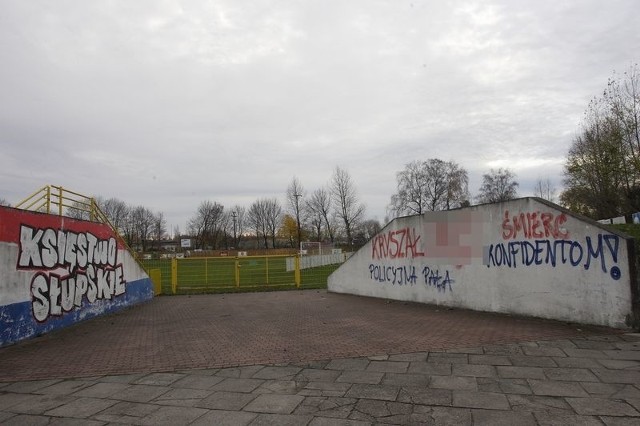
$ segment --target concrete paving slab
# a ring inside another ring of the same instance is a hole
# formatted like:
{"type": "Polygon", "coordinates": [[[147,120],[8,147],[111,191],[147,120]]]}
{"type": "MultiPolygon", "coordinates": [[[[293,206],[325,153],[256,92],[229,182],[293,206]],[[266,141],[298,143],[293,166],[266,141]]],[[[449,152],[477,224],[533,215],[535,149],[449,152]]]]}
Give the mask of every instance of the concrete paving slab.
{"type": "Polygon", "coordinates": [[[402,387],[398,395],[397,401],[401,402],[424,405],[431,406],[450,406],[452,399],[452,391],[444,389],[433,389],[421,387],[402,387]]]}
{"type": "Polygon", "coordinates": [[[14,426],[31,426],[50,425],[50,418],[47,416],[42,416],[22,414],[11,417],[3,422],[3,425],[14,426]]]}
{"type": "Polygon", "coordinates": [[[342,419],[331,418],[321,417],[314,417],[312,421],[309,424],[309,426],[368,426],[372,424],[370,422],[354,420],[342,419]]]}
{"type": "Polygon", "coordinates": [[[338,383],[316,382],[309,382],[304,389],[307,390],[317,390],[323,392],[332,393],[336,394],[327,394],[321,396],[343,396],[351,388],[352,384],[350,383],[338,383]]]}
{"type": "Polygon", "coordinates": [[[270,414],[259,414],[253,421],[250,426],[303,426],[308,424],[312,421],[312,416],[300,415],[292,415],[270,414]]]}
{"type": "Polygon", "coordinates": [[[33,393],[52,395],[67,395],[72,394],[78,391],[87,387],[91,386],[92,383],[90,382],[78,380],[65,380],[40,389],[33,393]]]}
{"type": "Polygon", "coordinates": [[[295,380],[308,382],[313,381],[317,382],[318,381],[334,382],[342,373],[338,370],[314,369],[310,368],[306,368],[301,371],[295,376],[295,380]]]}
{"type": "Polygon", "coordinates": [[[238,379],[232,378],[227,378],[210,388],[216,391],[239,392],[244,392],[248,393],[253,391],[257,388],[264,383],[264,380],[256,379],[248,379],[242,378],[238,379]]]}
{"type": "Polygon", "coordinates": [[[475,377],[453,376],[431,376],[430,387],[439,389],[460,390],[477,390],[477,383],[475,377]]]}
{"type": "Polygon", "coordinates": [[[498,410],[510,410],[510,405],[505,395],[500,393],[499,393],[456,390],[452,392],[452,405],[456,407],[476,408],[498,410]]]}
{"type": "Polygon", "coordinates": [[[582,358],[564,357],[566,358],[555,357],[553,359],[557,366],[563,368],[586,368],[590,369],[603,367],[600,363],[601,359],[586,358],[582,358]]]}
{"type": "Polygon", "coordinates": [[[602,426],[602,423],[597,416],[585,416],[569,414],[570,415],[551,415],[545,412],[535,412],[534,414],[539,426],[602,426]]]}
{"type": "Polygon", "coordinates": [[[366,371],[346,371],[342,372],[338,371],[340,374],[336,380],[336,382],[342,383],[346,383],[375,384],[380,384],[385,373],[378,372],[366,371]]]}
{"type": "Polygon", "coordinates": [[[117,401],[104,399],[82,397],[45,412],[44,415],[58,417],[86,418],[98,413],[117,403],[117,401]]]}
{"type": "Polygon", "coordinates": [[[532,413],[513,412],[509,412],[490,410],[482,410],[477,409],[472,410],[473,422],[473,426],[511,426],[515,425],[522,426],[536,426],[538,425],[532,413]]]}
{"type": "Polygon", "coordinates": [[[447,353],[443,352],[441,353],[435,352],[430,352],[427,361],[430,363],[435,363],[458,364],[467,364],[469,359],[469,355],[460,353],[447,353]]]}
{"type": "Polygon", "coordinates": [[[299,404],[304,400],[304,396],[294,395],[261,394],[243,408],[243,411],[262,413],[285,414],[291,414],[299,404]]]}
{"type": "MultiPolygon", "coordinates": [[[[125,344],[149,331],[122,324],[118,341],[106,348],[83,339],[90,329],[74,328],[78,335],[64,331],[64,340],[73,346],[70,357],[85,351],[85,365],[74,371],[68,366],[54,373],[65,379],[42,376],[52,369],[34,368],[31,356],[39,351],[55,357],[59,339],[44,338],[0,350],[0,421],[45,422],[67,424],[142,423],[207,424],[459,424],[537,421],[539,425],[592,424],[637,424],[640,419],[640,372],[635,354],[640,348],[640,336],[604,329],[592,329],[551,322],[447,310],[447,337],[433,340],[427,331],[419,335],[404,334],[400,343],[398,323],[428,319],[436,323],[440,314],[424,306],[386,304],[364,298],[344,297],[318,292],[292,292],[275,296],[267,310],[262,307],[269,295],[233,295],[215,307],[223,310],[234,304],[237,312],[249,312],[255,328],[241,326],[243,343],[230,338],[230,345],[204,345],[211,330],[201,330],[202,336],[189,335],[199,344],[191,347],[188,339],[179,342],[181,351],[167,349],[163,355],[156,349],[152,358],[129,352],[138,346],[125,344]],[[308,339],[314,319],[310,318],[303,331],[291,327],[291,321],[280,321],[277,328],[255,329],[266,322],[256,314],[289,317],[297,308],[307,316],[332,314],[342,327],[366,327],[357,330],[358,340],[336,331],[330,338],[308,339]],[[279,339],[278,348],[287,347],[286,356],[278,358],[260,336],[266,331],[279,339]],[[100,350],[110,361],[91,364],[92,350],[100,350]],[[281,413],[241,411],[248,408],[285,412],[281,413]],[[298,402],[291,411],[282,401],[298,402]],[[354,310],[367,316],[351,317],[354,310]],[[452,389],[432,388],[444,384],[452,389]],[[377,329],[368,329],[373,320],[377,329]],[[394,321],[378,321],[386,316],[394,321]],[[14,358],[19,351],[24,358],[14,358]]],[[[159,347],[176,348],[184,330],[199,324],[172,322],[171,346],[157,340],[159,347]]],[[[110,316],[108,329],[100,332],[109,338],[109,329],[128,314],[110,316]]],[[[217,303],[217,296],[207,296],[195,302],[217,303]]],[[[163,307],[162,316],[170,315],[173,307],[163,307]]],[[[153,328],[154,320],[144,319],[153,328]]]]}
{"type": "Polygon", "coordinates": [[[93,416],[94,419],[106,422],[136,424],[140,423],[141,419],[158,410],[160,406],[152,404],[129,402],[118,402],[113,405],[93,416]]]}
{"type": "Polygon", "coordinates": [[[148,402],[169,391],[171,388],[164,386],[138,385],[130,385],[129,387],[119,392],[115,397],[119,400],[133,402],[148,402]]]}
{"type": "Polygon", "coordinates": [[[555,381],[552,380],[546,381],[531,379],[528,382],[532,390],[535,395],[557,396],[570,397],[589,397],[589,395],[582,387],[579,383],[555,381]]]}
{"type": "Polygon", "coordinates": [[[452,364],[452,375],[457,376],[484,377],[497,377],[497,371],[495,367],[491,365],[469,364],[452,364]]]}
{"type": "Polygon", "coordinates": [[[596,361],[603,366],[608,369],[615,369],[636,370],[640,370],[640,361],[627,360],[613,359],[599,359],[596,361]]]}
{"type": "Polygon", "coordinates": [[[640,371],[630,370],[613,370],[601,368],[595,368],[590,370],[601,381],[607,383],[634,384],[640,383],[640,371]]]}
{"type": "Polygon", "coordinates": [[[310,414],[316,417],[333,418],[344,419],[348,418],[358,400],[354,398],[330,397],[306,397],[299,406],[295,409],[294,414],[306,415],[310,414]]]}
{"type": "Polygon", "coordinates": [[[425,362],[428,356],[428,352],[415,352],[417,353],[399,354],[390,355],[388,359],[390,361],[395,361],[418,362],[425,362]]]}
{"type": "Polygon", "coordinates": [[[228,426],[244,426],[248,425],[256,418],[258,414],[252,413],[233,411],[215,410],[211,410],[190,424],[190,426],[209,426],[213,425],[228,426]]]}
{"type": "Polygon", "coordinates": [[[386,373],[381,383],[381,384],[385,385],[396,386],[422,386],[427,387],[431,382],[430,376],[421,374],[406,374],[390,373],[386,373]]]}
{"type": "Polygon", "coordinates": [[[422,362],[411,362],[407,372],[413,374],[436,375],[450,375],[452,371],[452,363],[444,363],[422,362]]]}
{"type": "Polygon", "coordinates": [[[277,379],[281,380],[288,379],[293,379],[303,368],[292,366],[270,366],[262,369],[255,373],[251,378],[258,379],[269,379],[267,380],[277,379]]]}
{"type": "Polygon", "coordinates": [[[348,391],[345,396],[350,398],[367,399],[376,399],[390,401],[395,401],[399,391],[399,387],[395,386],[378,385],[360,384],[354,384],[348,391]]]}
{"type": "Polygon", "coordinates": [[[304,388],[308,382],[302,382],[287,380],[270,380],[265,382],[251,393],[258,394],[271,394],[294,395],[304,388]]]}
{"type": "Polygon", "coordinates": [[[236,411],[241,410],[250,402],[259,395],[252,394],[233,392],[218,391],[213,393],[213,394],[197,403],[196,406],[202,408],[207,408],[217,410],[225,410],[236,411]]]}
{"type": "Polygon", "coordinates": [[[530,395],[524,395],[511,394],[506,395],[512,411],[544,412],[550,414],[563,416],[575,413],[563,398],[557,397],[530,395]]]}
{"type": "Polygon", "coordinates": [[[513,366],[541,367],[558,367],[557,363],[553,358],[545,356],[527,356],[513,355],[509,357],[513,366]]]}
{"type": "Polygon", "coordinates": [[[207,390],[212,388],[219,383],[226,379],[222,377],[196,374],[186,374],[184,377],[172,383],[170,387],[175,388],[200,389],[207,390]]]}
{"type": "Polygon", "coordinates": [[[25,393],[34,393],[41,389],[45,388],[54,384],[62,381],[62,379],[51,379],[49,380],[39,380],[19,381],[12,383],[8,384],[7,386],[3,387],[2,392],[25,393]]]}
{"type": "Polygon", "coordinates": [[[367,367],[367,371],[379,372],[388,373],[404,373],[408,370],[409,362],[403,361],[371,361],[367,367]]]}
{"type": "Polygon", "coordinates": [[[543,369],[538,367],[528,367],[506,366],[497,366],[497,370],[499,377],[504,378],[546,379],[543,369]]]}
{"type": "Polygon", "coordinates": [[[162,407],[141,419],[141,425],[164,426],[187,425],[206,414],[209,411],[204,409],[191,407],[167,407],[162,407]]]}
{"type": "Polygon", "coordinates": [[[616,416],[640,417],[640,412],[627,403],[610,399],[589,397],[591,398],[566,398],[567,403],[580,415],[616,416]]]}
{"type": "Polygon", "coordinates": [[[365,371],[370,362],[368,359],[362,358],[356,358],[354,359],[335,359],[330,361],[325,368],[327,369],[340,370],[361,371],[365,371]]]}
{"type": "Polygon", "coordinates": [[[497,379],[498,385],[501,392],[507,394],[514,394],[527,395],[534,394],[530,387],[528,380],[524,379],[501,379],[497,379]]]}
{"type": "Polygon", "coordinates": [[[40,415],[46,412],[60,406],[71,402],[75,400],[75,398],[67,395],[40,395],[33,398],[30,398],[10,407],[12,413],[40,415]]]}
{"type": "Polygon", "coordinates": [[[593,373],[587,369],[579,368],[545,368],[544,371],[545,374],[549,380],[565,381],[586,382],[596,382],[600,380],[596,377],[593,373]]]}
{"type": "Polygon", "coordinates": [[[214,393],[213,391],[209,390],[179,388],[181,389],[172,389],[152,401],[154,404],[163,405],[170,405],[177,406],[192,407],[199,403],[203,399],[214,393]]]}
{"type": "Polygon", "coordinates": [[[600,418],[606,426],[637,426],[637,422],[631,418],[615,417],[601,416],[600,418]]]}
{"type": "Polygon", "coordinates": [[[133,382],[136,384],[147,385],[160,386],[167,386],[183,378],[187,375],[176,373],[151,373],[140,378],[133,382]]]}
{"type": "Polygon", "coordinates": [[[109,383],[99,382],[97,383],[89,383],[89,385],[79,390],[72,394],[73,396],[78,397],[82,397],[105,398],[118,394],[128,388],[129,388],[129,384],[119,383],[109,383]]]}
{"type": "Polygon", "coordinates": [[[482,355],[471,354],[469,357],[469,364],[478,364],[500,366],[511,366],[512,362],[509,356],[499,355],[482,355]]]}
{"type": "Polygon", "coordinates": [[[546,346],[542,346],[533,347],[523,346],[522,348],[524,355],[534,357],[566,357],[565,352],[560,348],[546,346]]]}

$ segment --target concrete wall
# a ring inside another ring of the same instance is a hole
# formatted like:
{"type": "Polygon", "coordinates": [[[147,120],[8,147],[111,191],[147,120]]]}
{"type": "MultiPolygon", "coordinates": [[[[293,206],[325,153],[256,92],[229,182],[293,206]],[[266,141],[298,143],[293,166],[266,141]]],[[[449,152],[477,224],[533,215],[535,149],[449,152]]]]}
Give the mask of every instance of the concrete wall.
{"type": "Polygon", "coordinates": [[[5,345],[45,333],[89,318],[108,313],[151,299],[153,295],[153,286],[150,279],[110,228],[106,225],[4,207],[0,207],[0,346],[5,345]]]}
{"type": "Polygon", "coordinates": [[[632,242],[619,232],[609,230],[595,222],[576,216],[556,205],[537,198],[524,198],[502,203],[482,205],[446,212],[438,212],[395,219],[329,277],[328,286],[330,291],[494,312],[508,313],[623,328],[638,320],[632,315],[637,309],[638,284],[632,242]]]}

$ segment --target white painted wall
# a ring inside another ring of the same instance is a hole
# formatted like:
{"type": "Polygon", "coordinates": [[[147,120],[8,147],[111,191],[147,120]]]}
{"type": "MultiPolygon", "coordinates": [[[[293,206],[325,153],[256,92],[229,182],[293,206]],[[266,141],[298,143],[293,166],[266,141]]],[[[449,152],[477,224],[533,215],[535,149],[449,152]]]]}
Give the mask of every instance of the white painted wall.
{"type": "Polygon", "coordinates": [[[627,241],[623,235],[600,226],[595,222],[584,220],[552,204],[536,198],[525,198],[507,202],[469,207],[464,209],[400,218],[393,221],[330,276],[328,283],[329,291],[495,312],[508,313],[623,328],[632,312],[631,285],[637,283],[630,275],[627,241]],[[524,228],[514,228],[524,218],[524,228]]]}

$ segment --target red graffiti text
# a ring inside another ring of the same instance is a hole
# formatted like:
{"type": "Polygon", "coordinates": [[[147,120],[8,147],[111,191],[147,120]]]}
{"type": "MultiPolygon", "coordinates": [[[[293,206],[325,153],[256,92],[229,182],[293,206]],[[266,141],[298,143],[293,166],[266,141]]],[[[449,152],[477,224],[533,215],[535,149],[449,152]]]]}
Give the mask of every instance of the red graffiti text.
{"type": "Polygon", "coordinates": [[[522,212],[511,216],[509,211],[505,209],[502,224],[502,233],[503,239],[529,238],[533,239],[550,238],[567,238],[569,235],[568,231],[563,227],[567,220],[565,213],[557,214],[546,212],[522,212]]]}
{"type": "Polygon", "coordinates": [[[419,241],[421,236],[417,234],[414,228],[406,228],[390,231],[376,235],[373,239],[371,244],[372,250],[372,258],[377,259],[388,258],[387,259],[425,257],[424,251],[420,251],[419,241]]]}

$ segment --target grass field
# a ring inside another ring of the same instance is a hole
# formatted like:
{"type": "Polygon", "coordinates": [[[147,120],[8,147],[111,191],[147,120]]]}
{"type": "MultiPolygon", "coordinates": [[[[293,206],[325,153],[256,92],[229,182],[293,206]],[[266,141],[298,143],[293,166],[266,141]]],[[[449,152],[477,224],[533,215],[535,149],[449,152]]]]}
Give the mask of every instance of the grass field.
{"type": "MultiPolygon", "coordinates": [[[[256,256],[239,258],[229,257],[192,258],[176,259],[177,273],[177,283],[176,294],[228,292],[291,289],[296,289],[295,271],[287,271],[286,262],[287,256],[256,256]]],[[[326,288],[327,278],[340,264],[333,264],[324,266],[300,270],[300,288],[326,288]]],[[[146,270],[159,269],[161,274],[162,294],[172,294],[172,259],[157,259],[155,260],[143,260],[142,263],[146,270]]]]}

